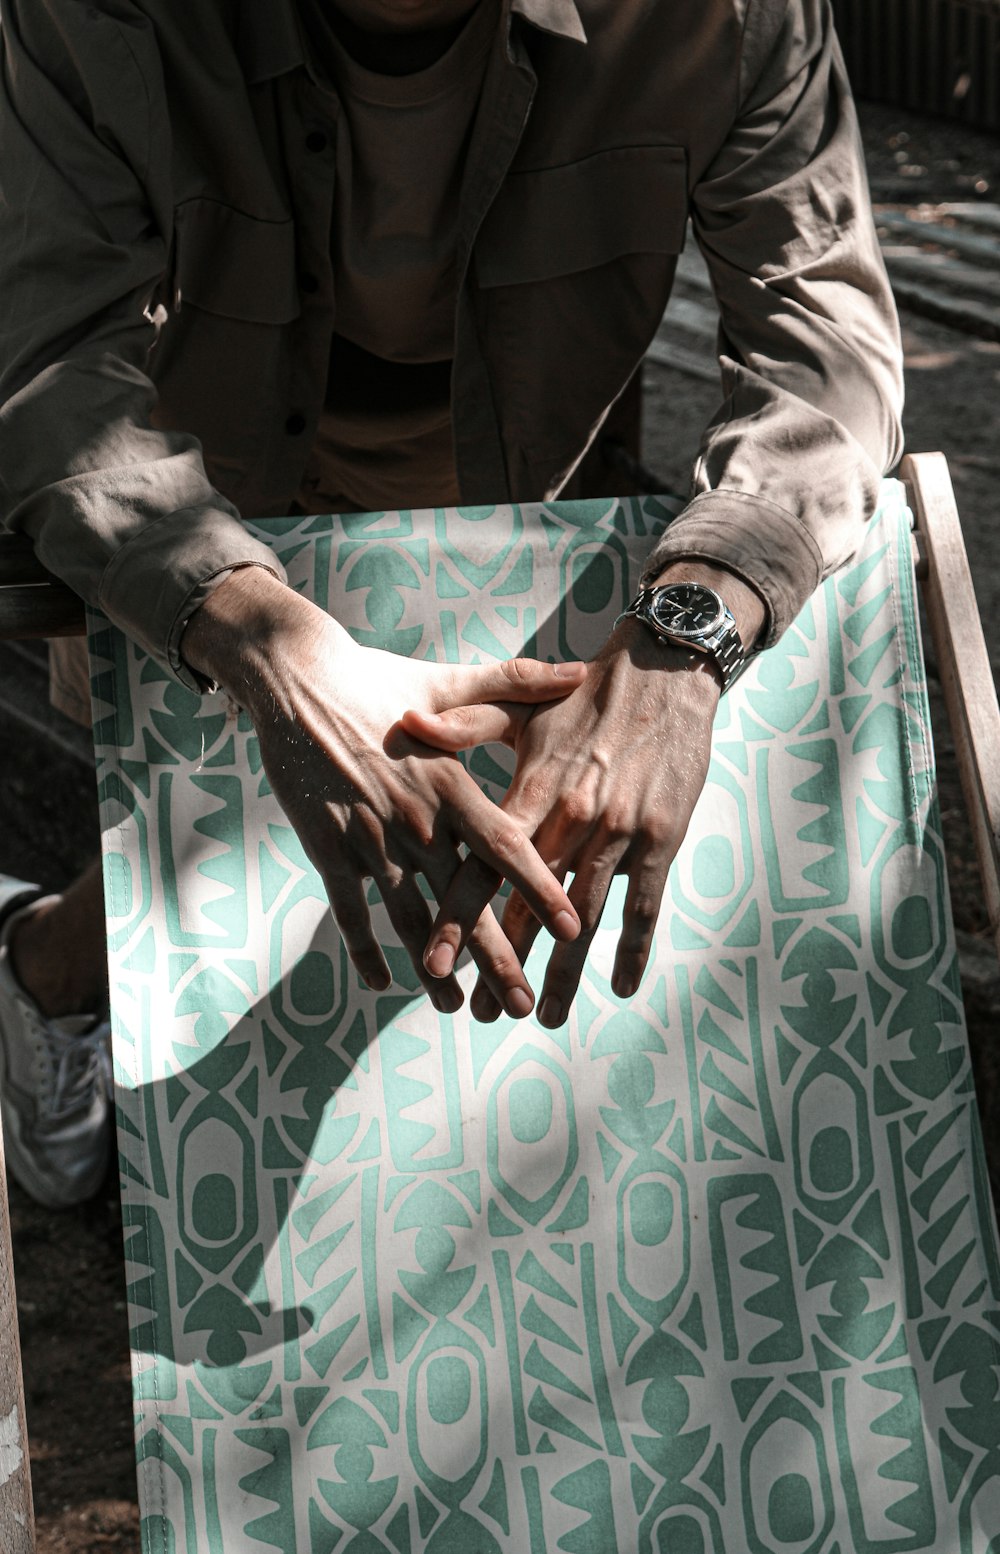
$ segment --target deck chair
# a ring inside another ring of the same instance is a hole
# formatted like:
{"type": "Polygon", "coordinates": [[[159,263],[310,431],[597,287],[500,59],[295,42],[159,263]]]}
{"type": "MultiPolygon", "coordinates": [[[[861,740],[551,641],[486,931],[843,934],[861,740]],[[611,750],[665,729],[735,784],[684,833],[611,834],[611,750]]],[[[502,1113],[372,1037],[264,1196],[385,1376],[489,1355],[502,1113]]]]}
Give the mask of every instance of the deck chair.
{"type": "MultiPolygon", "coordinates": [[[[888,481],[861,555],[816,593],[780,644],[757,660],[719,712],[709,782],[671,876],[649,970],[635,999],[620,1003],[609,988],[620,896],[610,903],[570,1021],[560,1032],[506,1019],[488,1027],[432,1011],[383,921],[394,987],[370,994],[349,966],[313,871],[269,792],[251,727],[219,698],[194,698],[100,619],[91,621],[95,740],[102,810],[143,1544],[153,1554],[230,1550],[367,1554],[705,1554],[990,1553],[1000,1535],[1000,1253],[979,1135],[948,901],[914,585],[914,551],[967,779],[996,929],[1000,722],[942,459],[910,459],[903,484],[888,481]]],[[[427,657],[588,656],[627,600],[667,508],[656,497],[629,500],[275,520],[254,525],[304,591],[335,610],[360,641],[427,657]]],[[[472,772],[498,798],[510,773],[505,751],[473,753],[472,772]]],[[[528,967],[538,986],[545,947],[528,967]]]]}

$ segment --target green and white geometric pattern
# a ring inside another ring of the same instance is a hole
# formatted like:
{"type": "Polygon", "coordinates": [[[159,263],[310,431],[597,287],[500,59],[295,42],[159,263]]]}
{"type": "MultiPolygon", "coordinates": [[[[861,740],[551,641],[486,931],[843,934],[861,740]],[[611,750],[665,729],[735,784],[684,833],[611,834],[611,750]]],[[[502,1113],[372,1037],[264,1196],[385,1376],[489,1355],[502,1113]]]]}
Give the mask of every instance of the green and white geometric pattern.
{"type": "MultiPolygon", "coordinates": [[[[159,1554],[616,1554],[995,1554],[1000,1536],[1000,1262],[980,1143],[947,897],[903,494],[889,483],[862,556],[818,591],[781,643],[759,659],[721,706],[709,780],[669,885],[650,966],[637,997],[621,1003],[609,989],[622,891],[610,903],[568,1025],[555,1032],[503,1018],[491,1027],[433,1011],[376,904],[395,985],[383,996],[364,988],[347,960],[315,875],[269,792],[253,731],[216,696],[198,700],[99,620],[92,633],[144,1547],[159,1554]]],[[[650,499],[280,520],[251,526],[274,545],[295,586],[331,608],[359,642],[436,660],[590,656],[630,596],[665,509],[650,499]]],[[[477,779],[499,797],[511,762],[493,747],[470,757],[477,779]]],[[[539,987],[547,940],[528,965],[539,987]]]]}

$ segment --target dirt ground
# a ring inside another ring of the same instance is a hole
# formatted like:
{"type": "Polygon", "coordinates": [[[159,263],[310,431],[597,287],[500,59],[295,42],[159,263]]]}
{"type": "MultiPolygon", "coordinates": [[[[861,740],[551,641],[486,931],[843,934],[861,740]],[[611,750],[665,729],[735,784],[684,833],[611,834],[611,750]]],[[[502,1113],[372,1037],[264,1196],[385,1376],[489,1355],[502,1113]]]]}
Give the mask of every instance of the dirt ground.
{"type": "MultiPolygon", "coordinates": [[[[120,1222],[116,1186],[110,1174],[105,1191],[85,1210],[56,1216],[39,1209],[12,1186],[10,1195],[40,1554],[134,1554],[139,1545],[131,1433],[131,1410],[120,1222]]],[[[1000,389],[1000,348],[907,314],[903,319],[908,379],[907,433],[910,450],[942,449],[949,457],[995,671],[1000,665],[1000,532],[995,518],[1000,469],[997,411],[1000,389]]],[[[0,718],[0,767],[3,796],[2,868],[59,889],[89,859],[96,830],[92,785],[75,730],[59,725],[67,748],[54,764],[50,748],[24,727],[0,718]]],[[[891,110],[863,107],[862,114],[875,202],[1000,199],[1000,140],[891,110]]],[[[994,1187],[1000,1202],[1000,1051],[994,1039],[1000,1012],[1000,978],[987,950],[985,915],[950,743],[938,735],[940,793],[950,857],[953,903],[966,970],[966,1003],[994,1187]]],[[[675,489],[683,489],[699,430],[715,407],[716,389],[670,371],[650,371],[646,394],[646,462],[675,489]]],[[[6,686],[16,680],[41,718],[41,662],[8,648],[0,650],[0,672],[6,686]]]]}

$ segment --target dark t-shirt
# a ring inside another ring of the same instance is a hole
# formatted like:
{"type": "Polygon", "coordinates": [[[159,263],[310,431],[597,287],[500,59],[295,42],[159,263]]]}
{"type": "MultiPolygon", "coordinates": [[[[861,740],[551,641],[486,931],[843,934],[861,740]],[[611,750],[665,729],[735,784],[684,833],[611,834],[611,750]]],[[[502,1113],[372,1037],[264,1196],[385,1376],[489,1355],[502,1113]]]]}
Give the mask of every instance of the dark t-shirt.
{"type": "Polygon", "coordinates": [[[309,510],[447,504],[459,499],[451,433],[450,384],[457,282],[455,253],[459,197],[466,150],[499,17],[496,0],[481,0],[463,25],[427,34],[393,36],[363,33],[315,0],[303,0],[300,16],[316,70],[334,86],[343,108],[337,130],[337,171],[331,243],[337,315],[326,404],[299,502],[309,510]]]}

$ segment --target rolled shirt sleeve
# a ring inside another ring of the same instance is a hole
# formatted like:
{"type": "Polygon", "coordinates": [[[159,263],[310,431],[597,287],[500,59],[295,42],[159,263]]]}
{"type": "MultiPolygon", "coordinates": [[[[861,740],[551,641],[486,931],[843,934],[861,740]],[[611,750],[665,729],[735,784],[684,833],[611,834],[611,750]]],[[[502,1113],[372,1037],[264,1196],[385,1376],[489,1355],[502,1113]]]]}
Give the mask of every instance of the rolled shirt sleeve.
{"type": "Polygon", "coordinates": [[[197,438],[153,427],[156,392],[146,367],[157,336],[157,292],[165,271],[173,224],[170,129],[156,46],[147,19],[127,4],[101,9],[72,0],[0,0],[0,388],[0,522],[31,537],[40,560],[87,601],[102,608],[120,627],[194,689],[199,684],[179,659],[178,645],[185,623],[222,573],[254,563],[282,575],[272,553],[248,534],[235,508],[210,485],[197,438]]]}
{"type": "Polygon", "coordinates": [[[877,501],[880,478],[901,456],[902,358],[896,313],[875,233],[856,118],[828,5],[822,0],[790,0],[785,6],[750,0],[746,9],[739,116],[724,145],[693,190],[694,231],[709,267],[721,317],[719,343],[725,401],[704,434],[692,481],[692,499],[654,550],[646,567],[647,581],[673,559],[696,556],[720,562],[755,586],[768,608],[767,642],[777,641],[818,583],[855,553],[877,501]]]}

